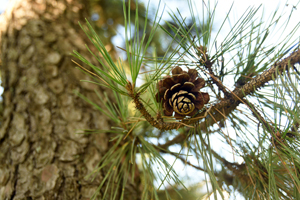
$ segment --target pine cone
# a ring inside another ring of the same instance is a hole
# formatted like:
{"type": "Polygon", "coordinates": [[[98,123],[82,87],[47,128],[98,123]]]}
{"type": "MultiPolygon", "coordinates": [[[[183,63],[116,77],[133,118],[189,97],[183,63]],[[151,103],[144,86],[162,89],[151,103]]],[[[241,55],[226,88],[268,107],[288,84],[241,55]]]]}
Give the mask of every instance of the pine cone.
{"type": "Polygon", "coordinates": [[[189,69],[188,72],[184,71],[178,66],[172,70],[172,76],[167,76],[162,80],[158,82],[158,87],[159,91],[156,95],[157,102],[163,102],[164,114],[167,116],[172,116],[173,112],[175,112],[175,119],[181,119],[187,116],[192,116],[196,114],[198,110],[202,109],[207,102],[208,104],[209,98],[208,93],[203,93],[198,91],[206,85],[204,79],[198,77],[198,72],[194,69],[189,69]]]}

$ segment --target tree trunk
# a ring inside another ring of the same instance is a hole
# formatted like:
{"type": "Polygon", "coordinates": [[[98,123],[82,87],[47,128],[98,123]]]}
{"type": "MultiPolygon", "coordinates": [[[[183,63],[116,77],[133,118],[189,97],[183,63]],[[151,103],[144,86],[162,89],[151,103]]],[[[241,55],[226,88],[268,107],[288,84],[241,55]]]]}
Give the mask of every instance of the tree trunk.
{"type": "MultiPolygon", "coordinates": [[[[89,199],[99,186],[104,172],[100,172],[94,180],[86,179],[85,176],[91,173],[109,147],[108,134],[96,134],[88,136],[76,133],[84,129],[109,129],[111,125],[108,119],[74,94],[74,91],[78,91],[95,102],[99,102],[94,94],[94,90],[102,90],[97,86],[79,81],[90,78],[76,68],[70,59],[74,59],[70,54],[74,49],[86,57],[90,56],[84,45],[89,42],[78,25],[78,21],[83,22],[87,12],[84,0],[12,0],[6,12],[2,15],[1,30],[2,85],[4,89],[3,98],[3,119],[0,131],[0,199],[89,199]]],[[[137,199],[139,193],[136,186],[130,185],[131,192],[126,199],[137,199]]]]}

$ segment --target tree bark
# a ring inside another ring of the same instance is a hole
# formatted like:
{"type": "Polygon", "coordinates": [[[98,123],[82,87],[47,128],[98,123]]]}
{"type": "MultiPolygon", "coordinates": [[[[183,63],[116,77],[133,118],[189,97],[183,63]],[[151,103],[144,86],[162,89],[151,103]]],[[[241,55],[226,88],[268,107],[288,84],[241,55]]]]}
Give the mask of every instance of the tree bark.
{"type": "MultiPolygon", "coordinates": [[[[0,199],[89,199],[98,187],[105,172],[100,172],[94,180],[84,178],[91,173],[109,147],[109,134],[97,134],[91,135],[75,134],[85,129],[109,129],[111,125],[109,120],[73,93],[78,91],[95,102],[99,101],[94,93],[95,89],[103,92],[99,87],[89,83],[80,82],[80,80],[88,80],[89,77],[76,68],[70,59],[75,59],[69,54],[75,49],[87,58],[91,56],[85,47],[86,37],[78,25],[78,21],[84,22],[87,12],[84,0],[13,0],[1,19],[0,27],[1,33],[2,85],[4,89],[3,98],[3,119],[0,131],[0,199]]],[[[131,189],[127,199],[138,199],[138,187],[130,184],[131,189]]]]}

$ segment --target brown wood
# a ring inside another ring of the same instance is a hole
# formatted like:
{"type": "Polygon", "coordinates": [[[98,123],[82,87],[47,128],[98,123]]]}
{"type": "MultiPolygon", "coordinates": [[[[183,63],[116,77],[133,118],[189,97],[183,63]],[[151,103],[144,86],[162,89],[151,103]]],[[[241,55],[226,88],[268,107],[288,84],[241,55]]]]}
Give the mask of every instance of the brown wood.
{"type": "MultiPolygon", "coordinates": [[[[85,46],[88,40],[78,25],[78,21],[84,22],[87,11],[86,5],[89,1],[73,0],[12,0],[7,10],[1,17],[0,28],[1,32],[2,86],[4,87],[3,100],[4,109],[3,114],[3,120],[0,132],[0,199],[85,199],[89,199],[96,190],[103,177],[102,171],[94,181],[83,178],[93,170],[109,147],[107,134],[82,135],[77,133],[84,129],[110,129],[110,122],[105,116],[74,94],[77,90],[95,102],[99,102],[93,90],[103,90],[92,84],[79,81],[82,80],[89,80],[89,77],[76,68],[75,64],[70,60],[75,58],[69,55],[74,49],[86,57],[91,57],[85,46]]],[[[138,199],[137,187],[130,185],[131,190],[126,199],[138,199]]]]}

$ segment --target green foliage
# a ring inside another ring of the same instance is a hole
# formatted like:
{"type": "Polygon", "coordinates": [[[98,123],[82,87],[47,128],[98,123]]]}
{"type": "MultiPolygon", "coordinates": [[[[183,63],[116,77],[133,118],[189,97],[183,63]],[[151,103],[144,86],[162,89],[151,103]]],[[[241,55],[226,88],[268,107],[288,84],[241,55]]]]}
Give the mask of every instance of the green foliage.
{"type": "MultiPolygon", "coordinates": [[[[193,1],[188,1],[192,23],[188,24],[180,13],[170,13],[173,22],[166,22],[167,26],[159,25],[162,17],[156,12],[150,33],[147,38],[146,26],[149,22],[147,7],[144,23],[145,27],[140,34],[140,22],[138,6],[136,8],[133,21],[129,4],[127,8],[124,0],[123,5],[124,10],[127,62],[131,74],[126,73],[123,60],[114,61],[90,24],[82,28],[98,51],[97,54],[89,50],[99,63],[100,67],[93,64],[77,52],[73,54],[91,68],[95,74],[90,73],[93,78],[98,77],[100,84],[113,90],[115,101],[104,94],[104,97],[98,94],[101,105],[96,104],[80,94],[77,94],[109,117],[116,125],[109,130],[100,130],[113,133],[112,147],[102,159],[92,176],[97,176],[100,170],[106,169],[107,173],[99,186],[98,193],[94,195],[94,199],[100,194],[103,199],[123,199],[126,184],[135,182],[138,173],[142,180],[142,199],[161,199],[161,194],[157,191],[163,187],[172,187],[181,195],[180,189],[189,190],[179,178],[173,163],[168,163],[163,154],[167,154],[204,173],[207,189],[216,199],[220,196],[224,198],[223,191],[233,192],[238,191],[247,199],[299,199],[300,188],[299,121],[299,86],[300,76],[298,71],[300,59],[298,47],[290,49],[291,44],[297,43],[292,38],[299,28],[299,24],[282,40],[271,44],[272,34],[283,17],[275,11],[268,22],[256,18],[261,8],[249,8],[235,24],[222,42],[218,46],[217,38],[229,17],[232,6],[214,37],[212,35],[216,6],[204,5],[202,11],[197,13],[193,1]],[[170,72],[177,65],[197,69],[200,76],[206,80],[208,93],[211,97],[211,102],[193,118],[188,118],[180,121],[162,116],[163,105],[156,101],[157,82],[170,72]],[[159,26],[172,40],[163,57],[158,57],[151,43],[159,26]],[[225,155],[219,155],[215,149],[215,140],[219,140],[227,149],[231,149],[232,156],[244,159],[242,163],[233,162],[225,159],[225,155]],[[142,75],[141,65],[146,65],[148,72],[142,75]],[[145,83],[138,88],[137,80],[143,78],[145,83]],[[191,156],[197,160],[197,166],[188,160],[191,156]],[[177,152],[169,150],[176,145],[181,146],[177,152]],[[165,144],[155,143],[154,138],[159,141],[166,139],[165,144]],[[147,53],[150,47],[153,51],[152,56],[147,53]],[[115,193],[121,188],[122,194],[115,193]],[[172,135],[174,139],[167,139],[172,135]],[[136,164],[137,159],[140,164],[136,164]],[[228,186],[233,186],[234,190],[228,186]]],[[[166,188],[165,193],[166,199],[171,199],[171,195],[166,188]]],[[[87,130],[86,133],[93,133],[97,130],[87,130]]],[[[284,32],[285,26],[277,29],[284,32]]],[[[284,23],[289,24],[290,17],[284,23]]]]}

